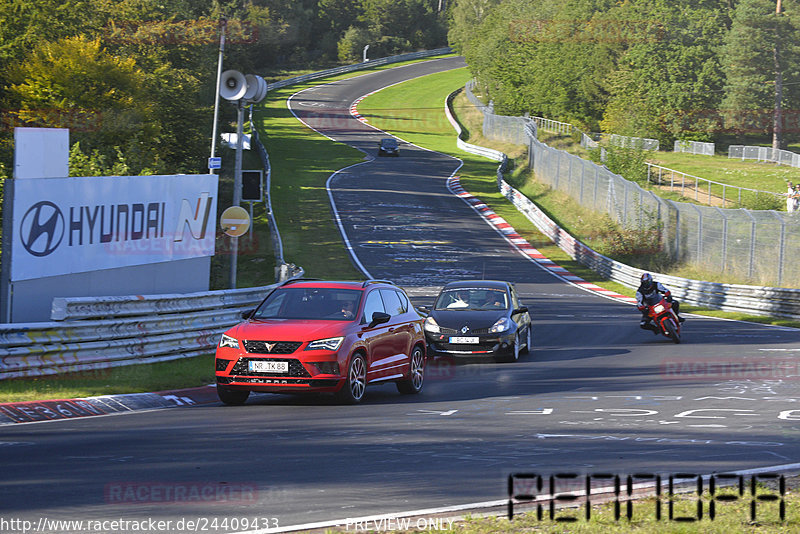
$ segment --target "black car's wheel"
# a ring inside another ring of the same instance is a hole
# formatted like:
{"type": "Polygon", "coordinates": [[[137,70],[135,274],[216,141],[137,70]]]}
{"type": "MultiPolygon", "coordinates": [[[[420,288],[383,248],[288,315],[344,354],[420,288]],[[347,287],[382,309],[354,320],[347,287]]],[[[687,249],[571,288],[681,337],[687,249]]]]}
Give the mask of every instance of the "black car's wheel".
{"type": "Polygon", "coordinates": [[[511,349],[508,353],[499,355],[496,358],[497,361],[507,363],[512,363],[518,361],[521,350],[520,348],[521,342],[519,331],[517,331],[514,337],[514,340],[511,349]]]}
{"type": "Polygon", "coordinates": [[[520,351],[524,354],[528,354],[532,348],[532,325],[529,324],[526,329],[526,340],[524,348],[520,351]]]}
{"type": "Polygon", "coordinates": [[[227,405],[243,405],[249,397],[250,392],[246,390],[234,390],[218,384],[216,389],[220,401],[227,405]]]}
{"type": "Polygon", "coordinates": [[[424,379],[424,371],[425,359],[423,351],[418,345],[412,351],[410,359],[410,364],[409,377],[396,383],[398,391],[402,394],[417,394],[422,390],[424,379]]]}
{"type": "Polygon", "coordinates": [[[352,356],[344,385],[337,395],[340,401],[349,404],[356,404],[360,402],[364,395],[366,386],[366,360],[362,354],[357,353],[352,356]]]}

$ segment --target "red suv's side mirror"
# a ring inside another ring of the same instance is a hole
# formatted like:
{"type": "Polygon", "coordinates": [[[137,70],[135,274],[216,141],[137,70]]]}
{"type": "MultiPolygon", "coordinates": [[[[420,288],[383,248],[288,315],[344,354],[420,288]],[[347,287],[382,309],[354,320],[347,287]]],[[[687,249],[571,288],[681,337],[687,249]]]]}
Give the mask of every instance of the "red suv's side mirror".
{"type": "Polygon", "coordinates": [[[377,325],[385,323],[389,321],[391,317],[389,314],[382,312],[373,312],[372,319],[368,326],[371,328],[377,325]]]}

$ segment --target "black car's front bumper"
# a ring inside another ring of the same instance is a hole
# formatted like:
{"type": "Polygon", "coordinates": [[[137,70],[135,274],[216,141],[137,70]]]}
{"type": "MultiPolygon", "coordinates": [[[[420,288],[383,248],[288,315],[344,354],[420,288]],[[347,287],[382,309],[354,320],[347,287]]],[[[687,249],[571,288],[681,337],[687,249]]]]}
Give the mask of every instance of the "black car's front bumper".
{"type": "Polygon", "coordinates": [[[463,357],[491,357],[511,354],[514,350],[514,332],[501,335],[493,334],[473,336],[478,338],[478,343],[450,343],[451,338],[465,336],[455,336],[451,334],[436,334],[426,333],[426,338],[430,355],[434,357],[440,356],[463,357]]]}

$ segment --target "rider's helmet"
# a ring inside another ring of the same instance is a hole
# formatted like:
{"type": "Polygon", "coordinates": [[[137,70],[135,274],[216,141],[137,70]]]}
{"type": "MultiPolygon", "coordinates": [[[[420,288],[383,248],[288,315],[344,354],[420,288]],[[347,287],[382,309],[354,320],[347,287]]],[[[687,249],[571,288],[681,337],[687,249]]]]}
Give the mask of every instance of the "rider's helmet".
{"type": "Polygon", "coordinates": [[[653,286],[653,279],[651,274],[649,273],[644,273],[641,277],[641,285],[642,289],[646,291],[650,290],[653,286]]]}

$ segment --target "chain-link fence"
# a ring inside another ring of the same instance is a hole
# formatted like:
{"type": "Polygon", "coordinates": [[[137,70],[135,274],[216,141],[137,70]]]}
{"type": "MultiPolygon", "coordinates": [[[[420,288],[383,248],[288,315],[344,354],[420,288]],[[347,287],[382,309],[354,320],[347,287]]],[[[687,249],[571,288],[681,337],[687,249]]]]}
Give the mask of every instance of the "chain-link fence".
{"type": "Polygon", "coordinates": [[[794,153],[786,150],[774,149],[770,147],[735,145],[731,145],[729,148],[728,157],[732,159],[750,160],[750,159],[762,162],[773,162],[794,167],[800,167],[800,154],[794,153]]]}
{"type": "MultiPolygon", "coordinates": [[[[536,139],[536,130],[530,119],[516,117],[514,124],[526,124],[522,129],[528,145],[528,165],[535,173],[538,180],[568,195],[585,207],[605,213],[625,228],[651,235],[651,249],[634,251],[640,254],[666,253],[670,257],[702,269],[721,273],[759,285],[800,286],[800,216],[783,212],[720,208],[665,200],[601,166],[563,151],[552,148],[536,139]]],[[[494,131],[496,124],[510,125],[512,118],[496,116],[484,122],[484,136],[490,139],[502,137],[506,139],[519,138],[520,134],[511,135],[507,127],[494,131]]],[[[492,114],[487,108],[485,115],[492,114]]]]}
{"type": "Polygon", "coordinates": [[[625,148],[632,148],[657,151],[660,147],[660,142],[656,139],[626,136],[615,134],[611,134],[608,138],[609,145],[625,148]]]}
{"type": "Polygon", "coordinates": [[[715,144],[713,143],[690,141],[674,140],[674,152],[680,152],[689,153],[697,155],[706,155],[713,156],[715,152],[715,144]]]}

